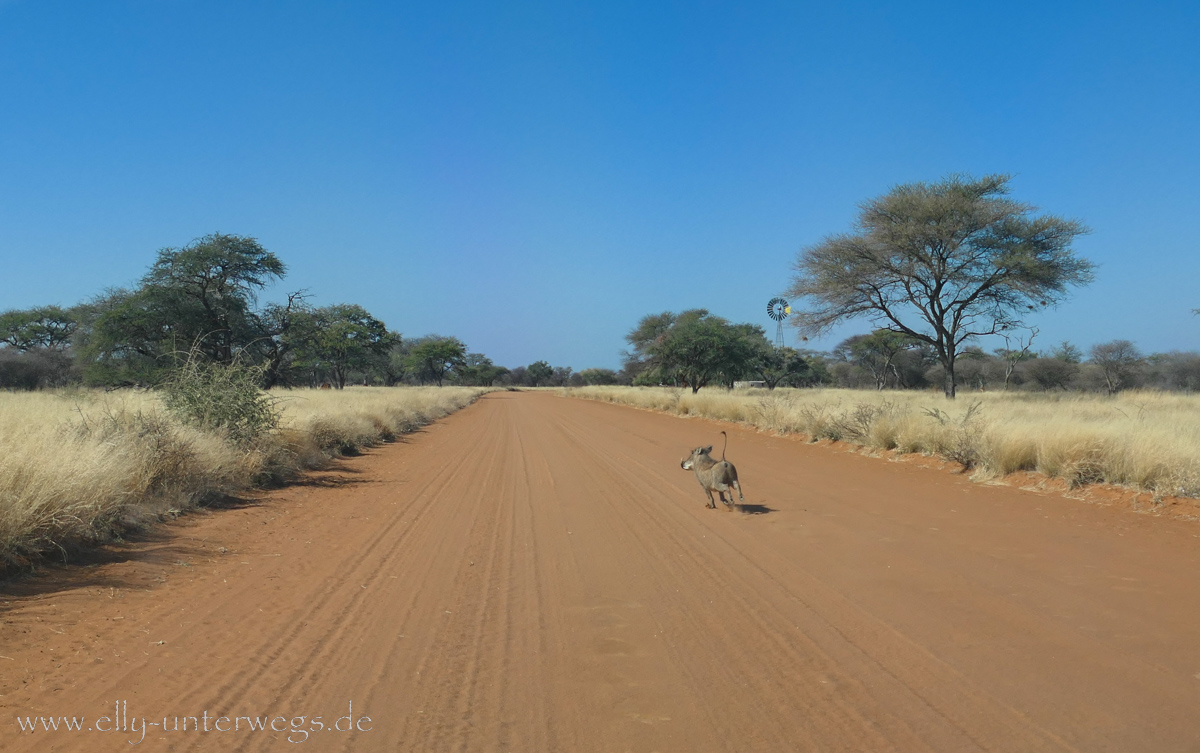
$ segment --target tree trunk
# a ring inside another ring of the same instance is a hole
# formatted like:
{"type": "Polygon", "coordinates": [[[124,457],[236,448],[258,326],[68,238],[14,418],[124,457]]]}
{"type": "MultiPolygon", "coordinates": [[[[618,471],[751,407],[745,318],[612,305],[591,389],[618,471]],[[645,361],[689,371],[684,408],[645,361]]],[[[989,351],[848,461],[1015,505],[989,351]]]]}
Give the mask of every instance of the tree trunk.
{"type": "Polygon", "coordinates": [[[952,357],[945,360],[944,364],[945,370],[944,393],[946,398],[953,400],[956,396],[955,361],[952,357]]]}

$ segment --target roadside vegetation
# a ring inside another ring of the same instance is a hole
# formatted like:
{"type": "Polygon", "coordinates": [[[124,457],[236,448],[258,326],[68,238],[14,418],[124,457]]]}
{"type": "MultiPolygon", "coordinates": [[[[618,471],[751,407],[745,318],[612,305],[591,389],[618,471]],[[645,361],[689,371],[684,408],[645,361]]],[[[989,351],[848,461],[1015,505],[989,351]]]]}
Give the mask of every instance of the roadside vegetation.
{"type": "Polygon", "coordinates": [[[0,565],[0,573],[27,566],[43,556],[61,556],[80,548],[118,539],[125,533],[251,488],[286,481],[300,471],[322,467],[333,458],[351,454],[424,426],[473,402],[485,389],[457,387],[348,388],[344,390],[274,390],[262,393],[253,384],[232,401],[240,412],[221,415],[195,410],[213,404],[205,392],[219,379],[224,390],[238,392],[236,380],[221,371],[190,377],[184,395],[142,390],[64,390],[0,393],[0,565]]]}
{"type": "Polygon", "coordinates": [[[960,464],[978,479],[992,479],[1024,471],[1064,480],[1074,487],[1094,483],[1116,484],[1162,496],[1200,497],[1200,396],[1146,391],[1125,391],[1116,396],[1078,393],[991,392],[949,402],[934,392],[849,390],[845,389],[707,390],[696,395],[683,388],[608,387],[567,388],[566,395],[703,418],[741,423],[765,431],[849,443],[873,450],[932,455],[960,464]]]}

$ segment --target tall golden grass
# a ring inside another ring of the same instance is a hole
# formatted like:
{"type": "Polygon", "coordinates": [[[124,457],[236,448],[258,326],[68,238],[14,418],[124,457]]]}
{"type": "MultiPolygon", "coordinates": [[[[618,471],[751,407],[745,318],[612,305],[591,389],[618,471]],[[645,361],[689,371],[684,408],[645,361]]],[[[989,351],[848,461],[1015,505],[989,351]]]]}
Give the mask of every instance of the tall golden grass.
{"type": "Polygon", "coordinates": [[[567,395],[692,416],[742,423],[766,431],[847,442],[873,449],[933,455],[960,463],[973,470],[977,479],[991,479],[1026,470],[1065,480],[1073,487],[1093,483],[1117,484],[1161,496],[1200,496],[1200,396],[1143,391],[1125,392],[1113,397],[1089,394],[1005,392],[962,395],[954,402],[932,393],[904,391],[870,392],[840,389],[721,390],[707,388],[698,393],[668,388],[585,387],[564,390],[567,395]]]}
{"type": "Polygon", "coordinates": [[[284,480],[305,469],[318,468],[336,456],[348,454],[419,428],[470,404],[487,390],[455,387],[397,388],[348,388],[344,391],[272,390],[282,414],[279,429],[248,446],[182,424],[167,413],[154,393],[81,391],[0,393],[0,572],[29,564],[40,556],[111,540],[126,531],[252,486],[284,480]]]}

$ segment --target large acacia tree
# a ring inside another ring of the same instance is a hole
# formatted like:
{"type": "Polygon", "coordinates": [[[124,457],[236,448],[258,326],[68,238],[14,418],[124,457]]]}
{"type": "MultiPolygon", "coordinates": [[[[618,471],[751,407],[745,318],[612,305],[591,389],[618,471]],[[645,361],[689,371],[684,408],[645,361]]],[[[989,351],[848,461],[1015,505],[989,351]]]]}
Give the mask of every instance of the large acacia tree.
{"type": "Polygon", "coordinates": [[[1093,278],[1093,264],[1073,253],[1073,240],[1088,230],[1079,222],[1050,215],[1035,215],[1035,207],[1008,198],[1010,175],[992,175],[977,179],[955,175],[936,183],[907,183],[863,204],[853,232],[829,237],[799,253],[789,293],[798,302],[791,322],[807,335],[820,335],[842,321],[860,317],[929,345],[945,368],[944,392],[949,399],[955,396],[955,363],[964,343],[972,338],[1003,333],[1021,326],[1026,313],[1061,301],[1070,286],[1087,284],[1093,278]]]}
{"type": "Polygon", "coordinates": [[[269,339],[275,335],[256,309],[256,294],[271,283],[284,277],[286,269],[282,262],[253,238],[211,233],[181,248],[161,249],[155,262],[134,290],[111,290],[78,310],[81,316],[79,339],[89,381],[107,384],[155,383],[160,372],[173,364],[172,355],[195,347],[206,360],[225,365],[260,359],[269,339]]]}
{"type": "Polygon", "coordinates": [[[176,320],[176,327],[185,322],[193,329],[188,334],[199,339],[198,347],[218,363],[231,364],[239,348],[262,335],[253,310],[257,291],[286,276],[286,268],[280,260],[251,237],[214,233],[198,239],[184,247],[163,249],[142,282],[141,295],[151,298],[157,309],[176,320]]]}

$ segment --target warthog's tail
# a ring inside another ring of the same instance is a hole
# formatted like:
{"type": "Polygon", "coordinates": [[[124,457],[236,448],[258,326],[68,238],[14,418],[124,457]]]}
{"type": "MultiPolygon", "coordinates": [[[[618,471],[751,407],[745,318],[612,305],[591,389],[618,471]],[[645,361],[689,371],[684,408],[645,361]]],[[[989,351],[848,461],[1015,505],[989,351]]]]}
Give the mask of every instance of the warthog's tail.
{"type": "Polygon", "coordinates": [[[721,432],[724,438],[724,441],[722,455],[722,461],[725,461],[725,453],[727,446],[728,438],[726,433],[723,429],[721,432]]]}

